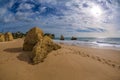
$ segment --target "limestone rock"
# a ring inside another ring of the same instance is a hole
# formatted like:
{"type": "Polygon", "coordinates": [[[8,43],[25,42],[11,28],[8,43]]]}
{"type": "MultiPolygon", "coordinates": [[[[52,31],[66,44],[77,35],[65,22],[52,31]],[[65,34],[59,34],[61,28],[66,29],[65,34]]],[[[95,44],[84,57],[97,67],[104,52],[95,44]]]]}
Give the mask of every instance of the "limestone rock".
{"type": "Polygon", "coordinates": [[[23,48],[23,50],[28,51],[32,51],[31,56],[30,57],[33,63],[33,64],[37,64],[38,63],[43,62],[44,58],[48,55],[47,54],[53,50],[57,50],[57,49],[61,48],[58,44],[54,43],[50,37],[48,36],[44,36],[44,34],[42,30],[36,27],[33,28],[29,31],[28,32],[24,41],[23,48]]]}
{"type": "Polygon", "coordinates": [[[77,40],[77,38],[73,36],[72,36],[71,40],[77,40]]]}
{"type": "Polygon", "coordinates": [[[36,64],[44,61],[44,59],[47,55],[47,54],[53,50],[56,50],[61,48],[59,45],[54,43],[50,37],[46,36],[42,39],[44,40],[39,41],[34,47],[31,55],[31,58],[33,62],[33,64],[36,64]]]}
{"type": "Polygon", "coordinates": [[[6,33],[5,33],[4,37],[5,35],[5,41],[12,41],[13,39],[12,33],[8,32],[6,33]]]}
{"type": "Polygon", "coordinates": [[[64,36],[62,35],[61,34],[60,40],[64,40],[64,36]]]}
{"type": "Polygon", "coordinates": [[[4,34],[1,33],[0,36],[0,42],[4,42],[5,40],[4,34]]]}
{"type": "Polygon", "coordinates": [[[37,27],[33,27],[35,28],[30,29],[27,33],[26,37],[24,41],[23,48],[23,50],[28,51],[32,51],[32,50],[36,43],[40,41],[43,37],[44,34],[42,30],[37,27]]]}

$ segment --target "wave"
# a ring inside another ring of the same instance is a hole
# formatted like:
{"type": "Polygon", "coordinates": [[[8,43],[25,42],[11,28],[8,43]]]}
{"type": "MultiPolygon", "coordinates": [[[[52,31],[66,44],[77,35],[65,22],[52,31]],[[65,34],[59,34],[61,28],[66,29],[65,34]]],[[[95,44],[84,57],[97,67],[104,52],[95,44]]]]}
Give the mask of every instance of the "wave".
{"type": "Polygon", "coordinates": [[[119,42],[115,42],[111,41],[113,42],[107,41],[109,42],[103,41],[95,41],[98,43],[110,44],[113,44],[120,45],[120,43],[119,42]]]}
{"type": "Polygon", "coordinates": [[[120,38],[119,40],[117,39],[118,40],[114,39],[110,40],[111,39],[92,39],[94,38],[90,39],[91,38],[87,39],[89,40],[85,39],[71,40],[62,40],[64,41],[58,40],[53,40],[58,43],[63,43],[69,45],[83,46],[86,46],[98,48],[102,48],[115,49],[120,50],[120,38]]]}

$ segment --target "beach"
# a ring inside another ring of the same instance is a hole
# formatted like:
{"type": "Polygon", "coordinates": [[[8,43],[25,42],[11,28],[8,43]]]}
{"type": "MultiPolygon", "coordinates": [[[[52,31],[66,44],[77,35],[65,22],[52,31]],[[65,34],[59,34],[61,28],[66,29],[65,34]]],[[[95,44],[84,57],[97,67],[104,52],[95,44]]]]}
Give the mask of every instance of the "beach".
{"type": "Polygon", "coordinates": [[[69,45],[61,43],[62,48],[55,51],[50,52],[43,62],[35,65],[32,65],[30,59],[29,60],[29,55],[31,52],[22,50],[24,39],[16,39],[16,40],[5,42],[0,42],[0,80],[120,80],[120,50],[104,49],[98,48],[94,48],[82,46],[69,45]]]}

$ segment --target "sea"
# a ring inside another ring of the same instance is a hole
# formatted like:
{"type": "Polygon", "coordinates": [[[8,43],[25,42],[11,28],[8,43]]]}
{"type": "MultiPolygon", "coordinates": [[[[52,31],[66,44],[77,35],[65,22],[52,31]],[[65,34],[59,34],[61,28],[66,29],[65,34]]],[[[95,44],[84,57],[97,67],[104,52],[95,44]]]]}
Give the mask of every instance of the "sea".
{"type": "Polygon", "coordinates": [[[66,37],[65,40],[59,40],[59,38],[55,38],[54,41],[57,43],[61,43],[69,45],[82,46],[86,46],[94,48],[108,49],[119,50],[120,50],[120,38],[100,38],[86,37],[81,37],[76,39],[78,40],[71,40],[71,38],[70,37],[66,37]]]}

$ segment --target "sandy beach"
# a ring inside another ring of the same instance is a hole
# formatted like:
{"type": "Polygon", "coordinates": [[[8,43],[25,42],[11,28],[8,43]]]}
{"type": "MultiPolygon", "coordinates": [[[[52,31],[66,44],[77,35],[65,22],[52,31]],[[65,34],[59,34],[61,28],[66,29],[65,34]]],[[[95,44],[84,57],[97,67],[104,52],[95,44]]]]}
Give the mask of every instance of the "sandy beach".
{"type": "Polygon", "coordinates": [[[17,39],[13,41],[4,42],[0,42],[0,80],[120,80],[120,51],[115,50],[103,49],[93,48],[85,47],[69,46],[71,45],[59,44],[63,47],[62,48],[55,51],[50,52],[44,61],[45,62],[40,63],[36,65],[32,65],[30,60],[29,57],[30,52],[26,52],[22,50],[22,48],[24,40],[22,39],[17,39]]]}

